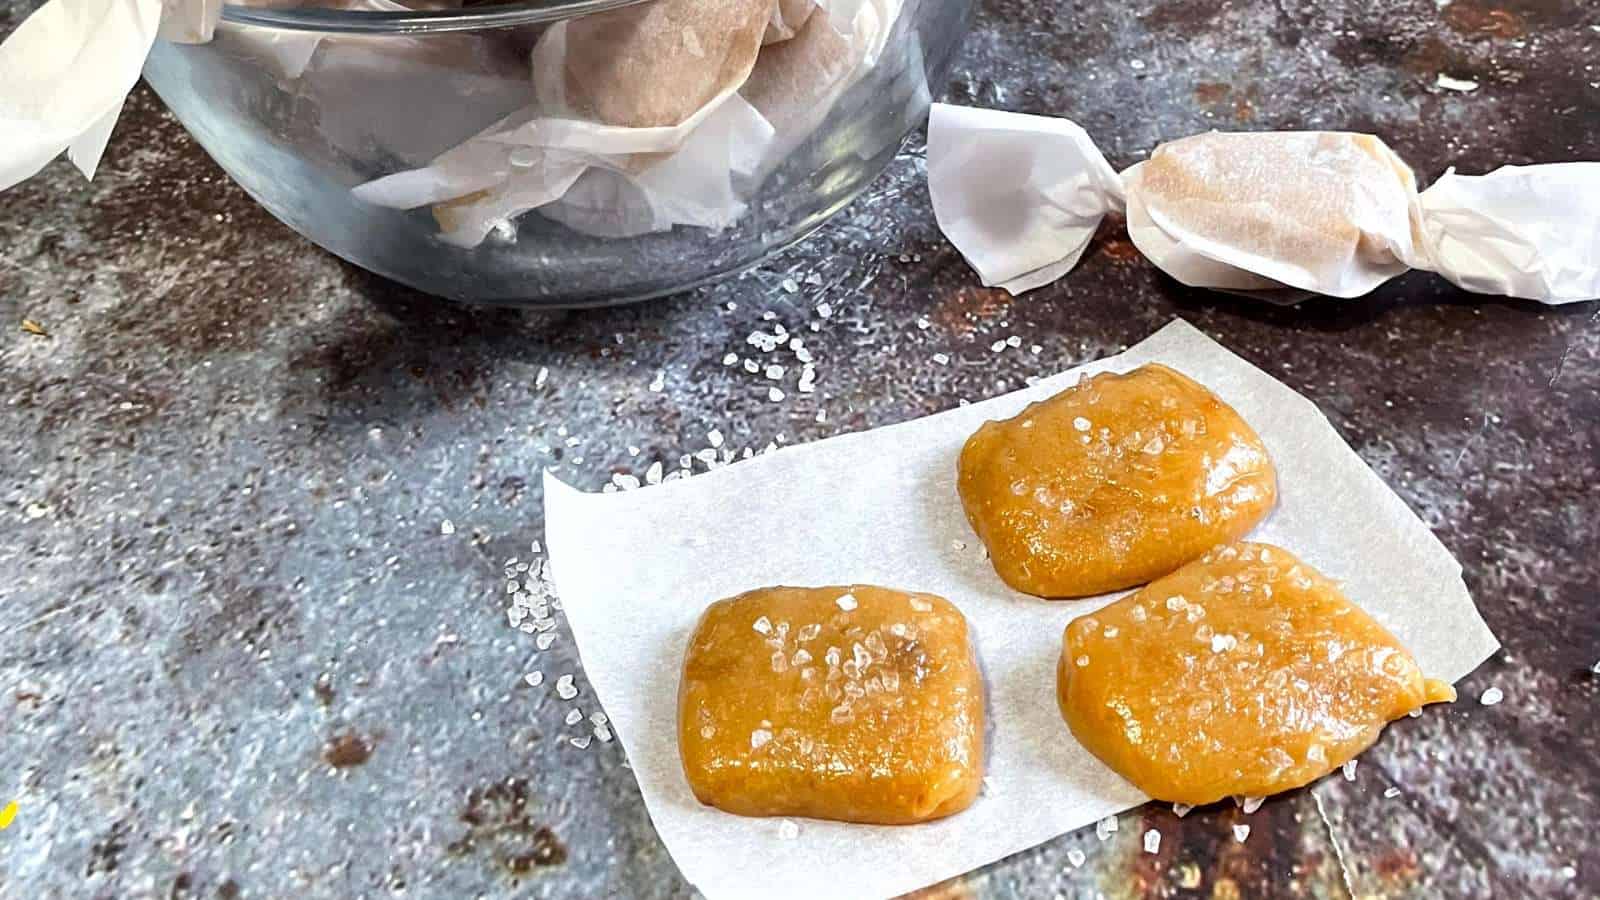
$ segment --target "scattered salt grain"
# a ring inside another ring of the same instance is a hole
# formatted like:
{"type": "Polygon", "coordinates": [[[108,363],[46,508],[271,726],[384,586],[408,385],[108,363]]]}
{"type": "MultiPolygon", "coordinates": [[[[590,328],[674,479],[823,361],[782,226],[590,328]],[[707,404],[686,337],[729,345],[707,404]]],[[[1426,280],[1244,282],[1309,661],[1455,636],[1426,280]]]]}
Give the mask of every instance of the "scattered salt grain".
{"type": "Polygon", "coordinates": [[[819,317],[826,319],[832,316],[833,310],[830,304],[826,302],[818,303],[815,309],[819,317]]]}
{"type": "Polygon", "coordinates": [[[1484,706],[1492,706],[1501,702],[1504,698],[1503,691],[1497,687],[1490,687],[1480,696],[1480,703],[1484,706]]]}
{"type": "MultiPolygon", "coordinates": [[[[942,353],[935,353],[932,357],[933,362],[939,365],[944,366],[948,365],[950,361],[950,357],[946,354],[942,353]]],[[[1600,666],[1599,662],[1596,666],[1600,666]]]]}
{"type": "Polygon", "coordinates": [[[1358,760],[1352,759],[1342,764],[1341,769],[1344,779],[1351,782],[1355,781],[1358,760]]]}
{"type": "Polygon", "coordinates": [[[583,717],[581,710],[577,708],[573,708],[566,715],[564,720],[566,725],[574,725],[581,721],[583,717]]]}
{"type": "Polygon", "coordinates": [[[585,749],[590,746],[592,740],[589,735],[582,735],[569,738],[569,741],[572,746],[578,749],[585,749]]]}
{"type": "MultiPolygon", "coordinates": [[[[1193,809],[1192,805],[1177,803],[1173,803],[1172,810],[1177,817],[1182,818],[1188,814],[1193,809]]],[[[1108,633],[1112,630],[1107,629],[1108,633]]]]}
{"type": "Polygon", "coordinates": [[[456,529],[454,524],[450,519],[446,519],[441,522],[440,529],[441,534],[446,536],[455,534],[456,529]]]}
{"type": "Polygon", "coordinates": [[[612,484],[621,490],[631,490],[636,489],[641,486],[641,482],[637,477],[630,474],[622,473],[613,473],[611,480],[612,484]]]}
{"type": "Polygon", "coordinates": [[[1004,342],[1007,347],[1014,348],[1019,348],[1021,345],[1021,337],[1013,335],[1006,338],[1004,342]]]}
{"type": "Polygon", "coordinates": [[[792,278],[786,278],[780,283],[781,289],[787,293],[793,294],[798,292],[800,287],[797,281],[792,278]]]}
{"type": "Polygon", "coordinates": [[[1086,860],[1086,856],[1080,849],[1072,848],[1067,851],[1067,859],[1074,869],[1079,868],[1083,865],[1086,860]]]}
{"type": "Polygon", "coordinates": [[[837,606],[842,610],[848,612],[857,608],[858,603],[854,595],[848,592],[839,596],[836,600],[837,606]]]}
{"type": "Polygon", "coordinates": [[[1007,344],[1005,340],[997,340],[990,345],[991,352],[999,353],[1006,349],[1007,344]]]}
{"type": "Polygon", "coordinates": [[[743,368],[749,373],[754,374],[760,372],[760,365],[755,360],[747,358],[743,362],[743,368]]]}
{"type": "Polygon", "coordinates": [[[660,484],[663,480],[664,474],[663,464],[658,460],[651,463],[646,472],[645,479],[645,483],[652,485],[660,484]]]}
{"type": "Polygon", "coordinates": [[[951,541],[952,548],[957,551],[963,551],[966,549],[967,545],[963,540],[955,539],[951,541]]]}
{"type": "Polygon", "coordinates": [[[1444,90],[1467,93],[1477,90],[1480,86],[1478,82],[1470,79],[1459,79],[1440,72],[1436,79],[1436,86],[1444,90]]]}
{"type": "Polygon", "coordinates": [[[811,393],[815,390],[816,376],[815,369],[811,366],[807,365],[803,369],[797,384],[797,389],[802,393],[811,393]]]}
{"type": "Polygon", "coordinates": [[[1233,836],[1237,842],[1242,843],[1246,841],[1251,831],[1251,826],[1247,824],[1237,824],[1232,826],[1233,836]]]}
{"type": "Polygon", "coordinates": [[[777,387],[771,387],[768,392],[768,398],[772,403],[781,402],[785,397],[785,393],[777,387]]]}
{"type": "Polygon", "coordinates": [[[665,372],[657,372],[653,380],[649,383],[648,388],[651,392],[660,392],[664,389],[665,377],[665,372]]]}
{"type": "Polygon", "coordinates": [[[577,696],[578,690],[574,684],[574,677],[571,674],[560,676],[556,684],[556,691],[558,696],[563,700],[571,700],[577,696]]]}
{"type": "Polygon", "coordinates": [[[722,364],[726,367],[730,367],[738,363],[738,357],[737,353],[729,352],[722,358],[722,364]]]}
{"type": "Polygon", "coordinates": [[[798,824],[791,820],[785,819],[779,822],[778,829],[778,837],[783,840],[792,840],[798,837],[800,829],[798,824]]]}
{"type": "Polygon", "coordinates": [[[783,366],[775,364],[771,364],[765,367],[764,374],[770,380],[778,381],[784,377],[785,371],[783,366]]]}
{"type": "Polygon", "coordinates": [[[542,671],[535,671],[524,675],[524,680],[529,686],[538,687],[543,683],[544,677],[542,671]]]}
{"type": "Polygon", "coordinates": [[[1224,634],[1222,635],[1213,635],[1211,639],[1210,644],[1213,653],[1220,653],[1234,649],[1237,645],[1237,639],[1231,635],[1224,634]]]}
{"type": "Polygon", "coordinates": [[[1239,803],[1240,807],[1245,814],[1252,814],[1259,809],[1264,802],[1265,797],[1255,797],[1247,796],[1240,799],[1239,803]]]}
{"type": "Polygon", "coordinates": [[[717,429],[713,428],[707,434],[707,438],[708,442],[712,448],[721,448],[725,440],[724,435],[717,429]]]}
{"type": "Polygon", "coordinates": [[[535,642],[538,649],[545,650],[549,648],[554,642],[557,634],[553,631],[546,631],[537,635],[535,642]]]}
{"type": "Polygon", "coordinates": [[[750,737],[751,749],[759,749],[771,741],[773,736],[770,730],[758,728],[752,731],[750,737]]]}
{"type": "Polygon", "coordinates": [[[752,626],[753,630],[764,635],[772,633],[772,626],[770,621],[765,615],[755,620],[752,626]]]}
{"type": "Polygon", "coordinates": [[[542,388],[548,379],[549,371],[547,367],[541,367],[535,378],[535,388],[542,388]]]}
{"type": "Polygon", "coordinates": [[[594,736],[603,742],[609,743],[613,738],[612,730],[604,723],[598,723],[593,726],[594,736]]]}
{"type": "Polygon", "coordinates": [[[1073,427],[1080,432],[1088,432],[1092,424],[1086,417],[1079,416],[1074,418],[1073,423],[1073,427]]]}
{"type": "Polygon", "coordinates": [[[1118,823],[1115,816],[1108,816],[1096,822],[1096,833],[1097,837],[1100,841],[1104,841],[1108,840],[1111,834],[1117,832],[1118,828],[1118,823]]]}
{"type": "Polygon", "coordinates": [[[1158,854],[1161,842],[1161,833],[1155,829],[1148,829],[1143,836],[1143,847],[1145,852],[1149,854],[1158,854]]]}
{"type": "Polygon", "coordinates": [[[1397,787],[1392,786],[1385,789],[1383,793],[1384,798],[1388,799],[1392,799],[1399,796],[1403,792],[1397,787]]]}

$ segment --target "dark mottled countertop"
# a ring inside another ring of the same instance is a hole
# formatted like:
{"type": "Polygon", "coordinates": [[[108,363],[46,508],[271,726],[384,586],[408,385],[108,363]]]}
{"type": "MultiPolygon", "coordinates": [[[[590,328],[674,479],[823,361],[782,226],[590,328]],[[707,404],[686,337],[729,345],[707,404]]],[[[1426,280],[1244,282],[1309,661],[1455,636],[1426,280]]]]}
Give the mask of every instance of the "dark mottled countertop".
{"type": "MultiPolygon", "coordinates": [[[[542,314],[449,306],[359,272],[297,238],[232,186],[143,88],[136,92],[92,185],[61,163],[0,199],[0,800],[20,798],[20,816],[0,837],[0,894],[10,897],[688,896],[654,834],[617,744],[571,747],[553,677],[580,669],[564,631],[547,652],[506,623],[503,563],[541,538],[539,470],[550,465],[588,489],[704,446],[713,426],[736,448],[802,441],[922,415],[1121,348],[1179,314],[1308,396],[1459,557],[1478,603],[1506,649],[1463,683],[1463,702],[1393,726],[1355,772],[1267,802],[1243,845],[1231,838],[1239,811],[1132,811],[1109,842],[1081,831],[926,893],[928,897],[1593,896],[1600,881],[1600,675],[1600,350],[1600,306],[1551,307],[1466,296],[1430,275],[1412,274],[1361,300],[1278,308],[1184,289],[1159,275],[1110,227],[1070,279],[1019,299],[982,288],[932,225],[915,141],[875,188],[808,243],[733,281],[668,300],[617,310],[542,314]],[[769,314],[810,334],[819,390],[773,404],[762,377],[720,365],[769,314]],[[820,319],[811,273],[826,274],[833,316],[820,319]],[[1157,855],[1140,852],[1144,822],[1166,833],[1157,855]],[[1013,334],[1024,348],[992,354],[990,343],[1013,334]],[[1476,702],[1493,685],[1505,702],[1476,702]]],[[[1600,157],[1600,14],[1589,0],[988,2],[948,92],[955,100],[1076,116],[1121,166],[1166,138],[1214,127],[1337,127],[1381,133],[1428,179],[1446,168],[1600,157]],[[1439,73],[1480,83],[1468,94],[1439,89],[1439,73]]],[[[31,0],[0,0],[0,32],[14,26],[31,0]]]]}

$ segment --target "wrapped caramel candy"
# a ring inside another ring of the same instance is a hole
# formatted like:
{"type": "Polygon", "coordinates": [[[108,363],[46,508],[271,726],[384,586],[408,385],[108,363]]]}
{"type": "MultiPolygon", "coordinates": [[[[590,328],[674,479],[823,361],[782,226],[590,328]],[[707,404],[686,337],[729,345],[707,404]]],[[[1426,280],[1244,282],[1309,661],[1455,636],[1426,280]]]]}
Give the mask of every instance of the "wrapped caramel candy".
{"type": "Polygon", "coordinates": [[[1408,269],[1432,270],[1467,290],[1559,303],[1600,298],[1600,207],[1591,200],[1600,188],[1600,162],[1505,167],[1482,177],[1447,173],[1420,194],[1412,170],[1376,136],[1338,132],[1205,133],[1160,145],[1147,161],[1115,173],[1083,130],[1067,120],[935,104],[930,117],[928,148],[929,185],[939,226],[988,284],[1017,294],[1060,278],[1077,263],[1105,214],[1125,211],[1131,240],[1156,266],[1186,285],[1234,291],[1359,296],[1408,269]]]}

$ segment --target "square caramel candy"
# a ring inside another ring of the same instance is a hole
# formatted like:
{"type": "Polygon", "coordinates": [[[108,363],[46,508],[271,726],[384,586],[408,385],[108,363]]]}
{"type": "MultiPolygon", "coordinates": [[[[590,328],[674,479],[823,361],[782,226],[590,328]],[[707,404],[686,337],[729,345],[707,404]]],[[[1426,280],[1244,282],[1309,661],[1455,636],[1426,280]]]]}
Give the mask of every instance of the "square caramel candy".
{"type": "Polygon", "coordinates": [[[911,824],[954,814],[969,805],[978,792],[983,772],[984,700],[980,674],[962,612],[942,597],[865,585],[814,588],[776,587],[756,589],[710,605],[691,637],[680,685],[678,726],[681,757],[687,780],[699,801],[735,814],[796,816],[875,824],[911,824]]]}
{"type": "Polygon", "coordinates": [[[1276,472],[1262,441],[1238,413],[1202,385],[1166,366],[1150,363],[1125,374],[1101,373],[1040,402],[1032,403],[1011,419],[987,422],[965,443],[958,462],[958,491],[969,522],[986,547],[1000,579],[1018,591],[1050,599],[1090,596],[1141,584],[1170,573],[1212,547],[1241,537],[1269,513],[1277,498],[1276,472]]]}
{"type": "Polygon", "coordinates": [[[1386,723],[1431,703],[1455,699],[1449,684],[1426,678],[1401,642],[1341,593],[1338,586],[1284,549],[1267,544],[1241,543],[1218,548],[1178,571],[1071,624],[1065,630],[1057,684],[1060,709],[1076,739],[1101,760],[1154,799],[1201,806],[1230,796],[1262,797],[1304,785],[1339,767],[1373,743],[1386,723]]]}

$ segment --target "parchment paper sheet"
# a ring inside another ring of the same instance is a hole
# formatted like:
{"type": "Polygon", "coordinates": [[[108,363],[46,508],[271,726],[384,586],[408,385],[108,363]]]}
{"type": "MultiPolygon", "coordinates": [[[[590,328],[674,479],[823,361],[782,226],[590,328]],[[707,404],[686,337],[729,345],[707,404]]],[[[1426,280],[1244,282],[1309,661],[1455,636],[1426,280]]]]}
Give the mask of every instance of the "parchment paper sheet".
{"type": "Polygon", "coordinates": [[[877,898],[895,895],[958,875],[1140,803],[1146,798],[1077,745],[1056,711],[1054,667],[1064,626],[1113,598],[1051,603],[1012,592],[994,575],[961,511],[954,483],[957,453],[967,437],[986,419],[1006,417],[1094,372],[1163,361],[1207,385],[1251,422],[1268,446],[1280,473],[1280,507],[1251,537],[1280,544],[1345,584],[1348,595],[1404,640],[1429,676],[1457,681],[1498,648],[1465,589],[1459,566],[1429,530],[1344,443],[1312,403],[1179,320],[1128,351],[1050,378],[1028,389],[906,423],[788,448],[688,479],[618,494],[585,494],[545,475],[546,529],[554,576],[588,677],[626,750],[654,824],[685,876],[710,898],[877,898]],[[815,585],[867,582],[942,594],[968,615],[989,689],[990,753],[986,791],[969,810],[937,823],[896,828],[801,820],[798,837],[780,838],[778,820],[740,818],[697,804],[681,772],[675,734],[676,693],[683,651],[698,614],[713,600],[764,584],[815,585]]]}

